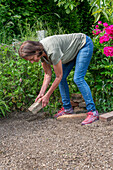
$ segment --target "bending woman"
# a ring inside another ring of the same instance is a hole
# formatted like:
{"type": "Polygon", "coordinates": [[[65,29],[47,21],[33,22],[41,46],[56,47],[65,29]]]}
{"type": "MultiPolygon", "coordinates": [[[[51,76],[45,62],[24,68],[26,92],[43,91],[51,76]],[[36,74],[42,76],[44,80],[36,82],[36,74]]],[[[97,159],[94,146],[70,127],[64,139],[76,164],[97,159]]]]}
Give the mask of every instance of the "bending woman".
{"type": "Polygon", "coordinates": [[[95,107],[90,88],[84,78],[86,74],[93,52],[93,43],[91,39],[86,35],[82,33],[75,33],[71,34],[57,35],[47,37],[40,41],[41,42],[31,41],[24,41],[19,50],[19,55],[26,60],[28,60],[32,63],[35,62],[39,62],[40,59],[45,73],[43,83],[40,91],[35,101],[35,103],[38,99],[40,103],[42,100],[42,107],[44,107],[48,104],[49,100],[50,97],[54,90],[59,86],[60,93],[62,98],[63,107],[59,110],[57,114],[54,115],[55,117],[56,118],[60,116],[69,114],[73,114],[73,109],[70,102],[69,90],[68,86],[67,81],[66,79],[73,67],[75,66],[74,78],[73,79],[80,91],[84,99],[86,104],[86,108],[88,112],[87,114],[87,118],[82,122],[82,125],[88,124],[98,120],[99,116],[98,112],[95,107]],[[53,83],[47,92],[46,91],[47,88],[51,80],[52,73],[51,69],[51,65],[53,65],[54,71],[56,75],[56,77],[53,83]]]}

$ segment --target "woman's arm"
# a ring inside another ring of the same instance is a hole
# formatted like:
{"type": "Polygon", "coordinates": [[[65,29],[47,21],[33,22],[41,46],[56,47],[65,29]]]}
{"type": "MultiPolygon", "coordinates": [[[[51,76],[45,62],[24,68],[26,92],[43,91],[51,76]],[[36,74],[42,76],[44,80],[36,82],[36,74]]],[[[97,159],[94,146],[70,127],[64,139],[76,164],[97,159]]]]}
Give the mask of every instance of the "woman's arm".
{"type": "Polygon", "coordinates": [[[53,92],[58,86],[62,78],[63,73],[62,68],[62,64],[61,59],[58,64],[54,65],[53,66],[56,76],[56,77],[53,83],[46,94],[41,98],[40,97],[39,102],[42,101],[42,107],[44,107],[48,104],[49,100],[50,97],[53,92]]]}
{"type": "Polygon", "coordinates": [[[53,66],[56,76],[56,77],[53,83],[50,88],[46,94],[49,98],[53,92],[58,86],[62,78],[63,73],[62,68],[62,61],[61,60],[57,63],[59,64],[53,65],[53,66]]]}
{"type": "Polygon", "coordinates": [[[45,62],[44,63],[43,61],[42,66],[44,70],[44,74],[45,72],[44,77],[44,78],[42,86],[40,91],[39,94],[35,100],[35,102],[40,98],[44,96],[46,90],[51,80],[52,75],[51,66],[45,62]]]}

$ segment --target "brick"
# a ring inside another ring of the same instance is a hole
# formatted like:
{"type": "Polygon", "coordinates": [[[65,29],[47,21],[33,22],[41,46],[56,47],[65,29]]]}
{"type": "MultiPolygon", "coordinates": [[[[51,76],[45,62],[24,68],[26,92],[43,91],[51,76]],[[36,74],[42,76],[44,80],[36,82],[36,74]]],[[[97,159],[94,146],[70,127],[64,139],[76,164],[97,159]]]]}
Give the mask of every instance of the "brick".
{"type": "Polygon", "coordinates": [[[84,119],[88,116],[84,113],[79,113],[81,114],[76,114],[66,115],[60,116],[56,119],[58,120],[62,120],[71,119],[84,119]]]}
{"type": "Polygon", "coordinates": [[[84,97],[80,94],[75,93],[71,95],[72,99],[80,99],[84,97]]]}
{"type": "Polygon", "coordinates": [[[34,103],[27,109],[30,111],[34,114],[35,114],[42,109],[42,103],[41,102],[39,103],[38,101],[34,103]]]}
{"type": "Polygon", "coordinates": [[[86,109],[77,107],[74,107],[74,112],[77,114],[82,113],[86,113],[88,111],[86,109]]]}
{"type": "Polygon", "coordinates": [[[76,102],[80,103],[84,101],[84,99],[80,98],[82,99],[73,99],[73,102],[77,103],[76,102]]]}
{"type": "Polygon", "coordinates": [[[113,111],[111,112],[110,112],[103,114],[99,116],[99,120],[104,121],[109,121],[113,119],[113,111]]]}
{"type": "Polygon", "coordinates": [[[79,107],[82,108],[86,108],[86,103],[85,102],[81,102],[80,104],[79,102],[79,107]]]}
{"type": "MultiPolygon", "coordinates": [[[[72,101],[74,100],[70,100],[70,102],[73,108],[74,107],[78,107],[79,105],[79,103],[77,102],[72,101]]],[[[62,104],[63,104],[62,101],[62,99],[61,99],[58,101],[62,104]]]]}
{"type": "Polygon", "coordinates": [[[79,105],[79,103],[77,102],[73,102],[71,99],[70,102],[73,108],[74,107],[78,107],[79,105]]]}

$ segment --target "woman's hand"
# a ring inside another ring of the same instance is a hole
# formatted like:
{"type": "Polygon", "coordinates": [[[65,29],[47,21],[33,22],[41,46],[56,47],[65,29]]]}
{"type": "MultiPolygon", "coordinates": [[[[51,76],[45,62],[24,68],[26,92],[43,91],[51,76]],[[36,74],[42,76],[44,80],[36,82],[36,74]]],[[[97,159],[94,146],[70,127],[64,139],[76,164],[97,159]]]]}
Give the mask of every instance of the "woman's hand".
{"type": "Polygon", "coordinates": [[[49,102],[49,97],[46,95],[42,96],[44,97],[39,98],[38,102],[40,103],[42,100],[42,108],[46,106],[49,102]]]}
{"type": "Polygon", "coordinates": [[[43,97],[44,95],[43,94],[39,94],[35,100],[35,102],[39,101],[37,100],[43,97]]]}

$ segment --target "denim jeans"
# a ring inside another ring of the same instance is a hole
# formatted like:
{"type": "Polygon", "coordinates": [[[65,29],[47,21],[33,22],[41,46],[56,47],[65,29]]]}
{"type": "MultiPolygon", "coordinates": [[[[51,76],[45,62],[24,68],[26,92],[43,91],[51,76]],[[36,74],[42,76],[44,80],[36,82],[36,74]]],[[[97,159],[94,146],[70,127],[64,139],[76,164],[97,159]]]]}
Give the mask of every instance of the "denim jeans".
{"type": "Polygon", "coordinates": [[[69,63],[63,64],[62,63],[63,72],[63,76],[61,81],[59,85],[59,88],[62,99],[63,105],[64,108],[67,109],[71,108],[69,92],[69,88],[66,79],[73,67],[75,66],[74,78],[73,79],[80,91],[85,101],[86,105],[87,112],[88,111],[94,111],[96,110],[94,102],[92,96],[90,88],[84,78],[84,77],[86,74],[93,52],[93,43],[90,37],[86,36],[86,43],[81,50],[80,49],[75,60],[70,61],[69,63]]]}

